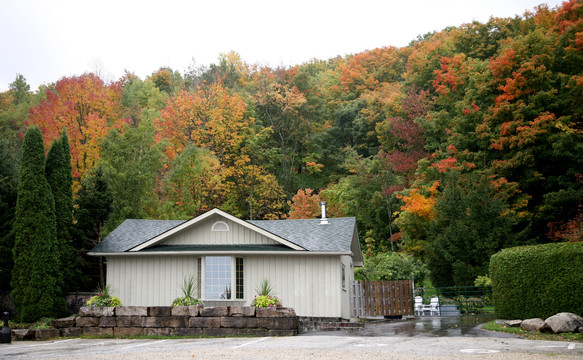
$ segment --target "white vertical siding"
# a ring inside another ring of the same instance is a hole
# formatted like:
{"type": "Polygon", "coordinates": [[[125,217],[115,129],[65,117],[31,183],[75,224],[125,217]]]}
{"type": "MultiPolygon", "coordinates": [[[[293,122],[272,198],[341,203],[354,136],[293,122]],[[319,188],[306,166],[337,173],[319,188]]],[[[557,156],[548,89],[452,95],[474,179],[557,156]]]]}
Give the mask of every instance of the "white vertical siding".
{"type": "Polygon", "coordinates": [[[340,275],[338,269],[340,265],[339,256],[245,256],[246,275],[246,284],[250,284],[245,289],[245,296],[250,302],[255,294],[255,290],[264,279],[268,279],[274,288],[274,292],[282,301],[284,306],[294,308],[298,316],[337,317],[342,317],[341,304],[341,291],[340,275]]]}
{"type": "MultiPolygon", "coordinates": [[[[342,318],[346,319],[350,319],[352,317],[351,300],[351,296],[350,292],[352,288],[351,285],[354,279],[354,272],[353,261],[350,256],[341,256],[341,263],[345,268],[345,289],[341,291],[341,308],[342,318]]],[[[341,264],[339,270],[341,277],[342,266],[341,264]]]]}
{"type": "MultiPolygon", "coordinates": [[[[276,295],[280,298],[285,306],[294,308],[298,316],[331,317],[350,318],[350,289],[349,285],[353,278],[350,256],[318,256],[276,255],[268,256],[254,255],[252,256],[241,256],[244,260],[244,299],[246,305],[250,305],[258,287],[265,278],[270,281],[276,295]],[[346,265],[346,291],[342,290],[341,277],[341,263],[346,265]]],[[[174,298],[181,296],[181,288],[184,278],[197,273],[197,256],[160,256],[117,256],[108,258],[107,279],[115,295],[119,297],[124,305],[147,306],[169,306],[174,298]]]]}
{"type": "Polygon", "coordinates": [[[147,306],[169,306],[175,298],[182,295],[181,288],[184,282],[185,277],[196,276],[197,268],[196,256],[147,256],[139,257],[133,256],[119,257],[109,257],[107,265],[107,282],[111,286],[113,294],[119,297],[124,305],[147,306]]]}
{"type": "Polygon", "coordinates": [[[220,217],[214,217],[203,222],[164,241],[163,245],[184,245],[197,244],[220,245],[260,244],[278,244],[277,242],[269,238],[227,219],[220,217]],[[221,221],[226,223],[229,227],[229,231],[211,231],[213,224],[217,221],[221,221]]]}

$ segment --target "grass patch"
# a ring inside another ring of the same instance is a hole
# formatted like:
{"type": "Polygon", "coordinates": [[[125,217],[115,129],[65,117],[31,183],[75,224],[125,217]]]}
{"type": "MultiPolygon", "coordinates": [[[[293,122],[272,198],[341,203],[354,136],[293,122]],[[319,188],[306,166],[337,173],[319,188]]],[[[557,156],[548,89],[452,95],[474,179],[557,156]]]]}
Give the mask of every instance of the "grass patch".
{"type": "Polygon", "coordinates": [[[521,336],[527,339],[534,340],[568,341],[572,342],[574,341],[579,342],[583,342],[583,333],[562,333],[560,334],[542,333],[534,331],[525,331],[518,327],[506,327],[502,325],[496,324],[495,320],[493,320],[483,325],[482,329],[487,330],[494,331],[512,334],[521,336]]]}
{"type": "Polygon", "coordinates": [[[32,323],[22,323],[10,320],[9,319],[9,324],[8,324],[11,329],[32,329],[30,330],[39,329],[49,329],[53,328],[50,324],[50,322],[54,319],[50,318],[42,318],[36,322],[32,323]]]}

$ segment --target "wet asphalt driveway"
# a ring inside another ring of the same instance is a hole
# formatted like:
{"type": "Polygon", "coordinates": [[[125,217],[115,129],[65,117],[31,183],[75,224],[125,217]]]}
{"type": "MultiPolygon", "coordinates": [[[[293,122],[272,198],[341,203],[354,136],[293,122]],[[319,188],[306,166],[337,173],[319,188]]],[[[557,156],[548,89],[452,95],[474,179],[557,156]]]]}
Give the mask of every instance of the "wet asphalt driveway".
{"type": "MultiPolygon", "coordinates": [[[[334,331],[334,333],[339,335],[362,336],[392,336],[415,337],[455,337],[460,336],[483,337],[519,337],[514,335],[489,331],[481,329],[482,325],[494,319],[494,316],[484,315],[486,316],[454,316],[448,317],[430,316],[418,317],[414,319],[396,320],[376,320],[368,321],[363,329],[334,331]]],[[[313,335],[313,336],[329,334],[330,336],[330,331],[321,331],[304,334],[308,336],[313,335]]]]}

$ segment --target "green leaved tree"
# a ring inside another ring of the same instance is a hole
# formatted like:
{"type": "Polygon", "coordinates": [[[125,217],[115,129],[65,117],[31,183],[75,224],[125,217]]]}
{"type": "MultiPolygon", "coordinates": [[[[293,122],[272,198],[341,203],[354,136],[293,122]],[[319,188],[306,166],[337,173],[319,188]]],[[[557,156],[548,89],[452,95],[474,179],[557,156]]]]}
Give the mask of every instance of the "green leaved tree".
{"type": "Polygon", "coordinates": [[[101,156],[100,167],[113,195],[112,213],[107,222],[106,229],[111,231],[127,218],[156,218],[158,210],[158,199],[154,190],[157,184],[158,177],[166,159],[163,152],[164,142],[155,143],[155,130],[152,118],[157,116],[155,111],[149,111],[142,114],[139,124],[135,127],[127,126],[123,132],[116,130],[111,131],[101,144],[100,152],[101,156]]]}
{"type": "Polygon", "coordinates": [[[42,317],[55,317],[65,311],[65,303],[61,286],[61,261],[57,239],[57,233],[54,198],[49,184],[45,176],[45,155],[42,132],[38,126],[33,126],[28,129],[24,138],[14,228],[15,239],[13,251],[14,266],[12,276],[11,285],[13,289],[11,294],[21,321],[34,321],[42,317]]]}

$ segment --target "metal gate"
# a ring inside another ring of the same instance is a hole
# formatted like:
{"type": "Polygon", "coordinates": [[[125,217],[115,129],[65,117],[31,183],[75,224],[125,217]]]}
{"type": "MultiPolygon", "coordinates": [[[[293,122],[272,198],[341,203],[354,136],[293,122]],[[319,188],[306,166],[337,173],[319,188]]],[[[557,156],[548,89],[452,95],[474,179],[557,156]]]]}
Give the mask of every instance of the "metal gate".
{"type": "Polygon", "coordinates": [[[413,290],[413,280],[403,280],[401,281],[353,281],[352,286],[352,304],[354,317],[388,316],[409,315],[414,315],[413,290]]]}

